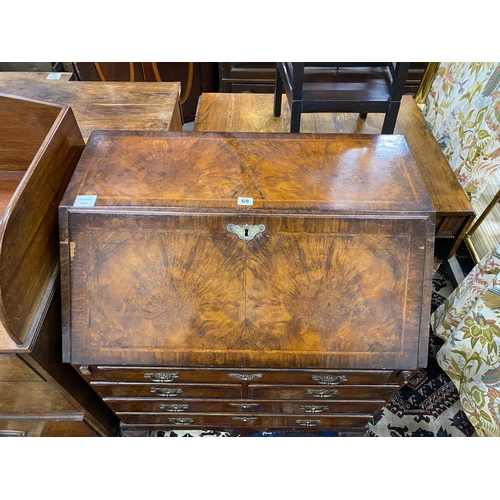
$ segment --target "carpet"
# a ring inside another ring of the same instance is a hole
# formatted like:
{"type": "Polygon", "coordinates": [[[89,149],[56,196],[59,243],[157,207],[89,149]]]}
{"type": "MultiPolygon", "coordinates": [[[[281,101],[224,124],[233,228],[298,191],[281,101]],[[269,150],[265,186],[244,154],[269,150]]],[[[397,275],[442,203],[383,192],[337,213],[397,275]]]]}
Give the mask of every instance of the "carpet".
{"type": "MultiPolygon", "coordinates": [[[[368,424],[367,437],[470,437],[476,435],[475,431],[462,409],[457,389],[451,380],[440,367],[436,360],[436,354],[444,342],[434,335],[431,328],[430,333],[428,356],[428,366],[415,374],[384,407],[379,410],[368,424]]],[[[431,310],[437,309],[451,293],[453,289],[445,270],[440,266],[434,275],[433,280],[431,310]]]]}
{"type": "MultiPolygon", "coordinates": [[[[430,336],[427,367],[416,373],[385,406],[380,409],[369,422],[366,437],[470,437],[477,435],[462,409],[457,390],[452,382],[439,366],[436,360],[436,353],[444,342],[434,335],[431,328],[430,336]]],[[[152,431],[150,437],[337,437],[338,433],[331,431],[277,431],[251,434],[241,434],[212,430],[175,430],[152,431]]],[[[431,309],[433,311],[440,306],[453,290],[452,285],[443,266],[439,266],[433,277],[432,304],[431,309]]]]}

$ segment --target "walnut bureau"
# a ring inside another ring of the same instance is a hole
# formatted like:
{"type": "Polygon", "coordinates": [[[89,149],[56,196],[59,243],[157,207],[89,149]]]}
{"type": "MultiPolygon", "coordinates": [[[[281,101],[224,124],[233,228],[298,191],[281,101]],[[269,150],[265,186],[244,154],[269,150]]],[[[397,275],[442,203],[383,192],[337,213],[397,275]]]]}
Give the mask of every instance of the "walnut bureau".
{"type": "Polygon", "coordinates": [[[92,133],[59,208],[63,315],[63,355],[118,416],[124,433],[134,435],[171,427],[253,430],[311,428],[363,433],[370,418],[427,359],[435,216],[434,208],[403,136],[365,135],[100,131],[92,133]]]}

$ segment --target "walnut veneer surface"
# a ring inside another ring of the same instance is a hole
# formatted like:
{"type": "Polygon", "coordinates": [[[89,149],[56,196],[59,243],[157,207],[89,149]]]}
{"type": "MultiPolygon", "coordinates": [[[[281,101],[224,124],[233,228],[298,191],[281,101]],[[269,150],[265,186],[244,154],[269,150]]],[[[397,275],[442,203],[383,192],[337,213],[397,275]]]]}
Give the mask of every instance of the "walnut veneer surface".
{"type": "Polygon", "coordinates": [[[69,105],[72,109],[85,142],[93,130],[109,129],[128,130],[181,130],[183,121],[180,103],[180,84],[175,82],[90,82],[43,79],[43,74],[38,76],[29,73],[17,72],[0,72],[0,93],[9,94],[36,100],[69,105]]]}
{"type": "MultiPolygon", "coordinates": [[[[436,255],[440,258],[447,258],[454,254],[475,216],[470,201],[458,181],[426,123],[421,111],[411,96],[403,96],[394,133],[404,135],[436,210],[436,255]]],[[[290,111],[287,104],[283,102],[281,116],[277,118],[273,116],[273,98],[267,94],[224,94],[206,93],[201,96],[193,130],[201,132],[288,132],[290,125],[290,111]]],[[[379,134],[384,114],[368,114],[367,119],[360,119],[356,113],[315,113],[302,116],[301,133],[346,133],[379,134]]]]}
{"type": "Polygon", "coordinates": [[[72,364],[120,418],[125,431],[137,431],[168,426],[259,429],[310,427],[362,430],[374,412],[395,393],[410,372],[426,364],[432,269],[435,213],[424,184],[403,136],[308,134],[167,133],[103,131],[92,134],[60,206],[60,222],[64,360],[72,364]]]}

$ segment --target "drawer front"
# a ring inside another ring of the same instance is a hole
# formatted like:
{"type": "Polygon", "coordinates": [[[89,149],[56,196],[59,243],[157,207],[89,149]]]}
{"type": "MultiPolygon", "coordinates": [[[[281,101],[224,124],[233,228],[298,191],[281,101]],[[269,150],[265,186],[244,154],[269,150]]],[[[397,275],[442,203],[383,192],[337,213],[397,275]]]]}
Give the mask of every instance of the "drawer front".
{"type": "Polygon", "coordinates": [[[44,382],[44,379],[38,374],[31,367],[15,354],[0,354],[0,382],[44,382]]]}
{"type": "Polygon", "coordinates": [[[226,385],[194,384],[174,385],[170,384],[118,383],[108,383],[92,382],[91,385],[96,392],[103,398],[110,397],[150,397],[170,399],[175,398],[201,398],[238,399],[242,397],[241,385],[231,384],[226,385]]]}
{"type": "Polygon", "coordinates": [[[253,399],[283,399],[294,400],[292,399],[325,400],[368,399],[387,400],[399,389],[399,385],[372,386],[366,385],[326,387],[320,387],[311,385],[307,386],[274,386],[258,385],[249,385],[249,397],[253,399]]]}
{"type": "Polygon", "coordinates": [[[79,415],[81,412],[70,403],[55,387],[44,381],[45,382],[0,382],[0,417],[3,415],[17,415],[56,414],[79,415]]]}
{"type": "Polygon", "coordinates": [[[180,416],[174,416],[161,413],[119,413],[118,415],[124,424],[129,425],[133,424],[150,425],[163,425],[165,429],[178,428],[209,428],[254,427],[274,429],[285,428],[326,428],[359,427],[366,426],[371,417],[370,415],[338,415],[334,416],[276,415],[254,415],[250,414],[240,415],[212,414],[211,415],[187,414],[180,416]]]}
{"type": "Polygon", "coordinates": [[[91,381],[132,382],[175,383],[225,383],[238,381],[243,382],[258,382],[266,384],[311,384],[315,383],[321,385],[358,384],[384,384],[393,380],[398,373],[388,370],[369,370],[365,371],[357,370],[292,370],[252,369],[195,369],[189,368],[129,367],[91,366],[84,369],[87,379],[91,381]]]}
{"type": "Polygon", "coordinates": [[[121,399],[105,398],[105,402],[117,413],[126,412],[165,413],[173,414],[186,413],[253,413],[298,414],[304,415],[311,414],[327,414],[350,413],[374,414],[384,404],[384,400],[372,401],[344,401],[320,402],[307,400],[303,401],[294,401],[238,400],[228,401],[214,400],[178,399],[174,401],[167,401],[155,399],[121,399]]]}
{"type": "Polygon", "coordinates": [[[33,420],[11,420],[7,421],[0,421],[0,437],[96,437],[100,435],[83,421],[55,421],[33,420]]]}

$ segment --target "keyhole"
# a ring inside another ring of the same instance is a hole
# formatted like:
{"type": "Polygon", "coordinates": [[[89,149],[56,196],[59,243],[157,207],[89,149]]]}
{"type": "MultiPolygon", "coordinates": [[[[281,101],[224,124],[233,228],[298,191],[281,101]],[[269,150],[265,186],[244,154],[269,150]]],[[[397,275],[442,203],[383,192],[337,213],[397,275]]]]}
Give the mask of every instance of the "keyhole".
{"type": "Polygon", "coordinates": [[[247,229],[245,229],[245,237],[248,237],[249,233],[249,230],[247,229]]]}

